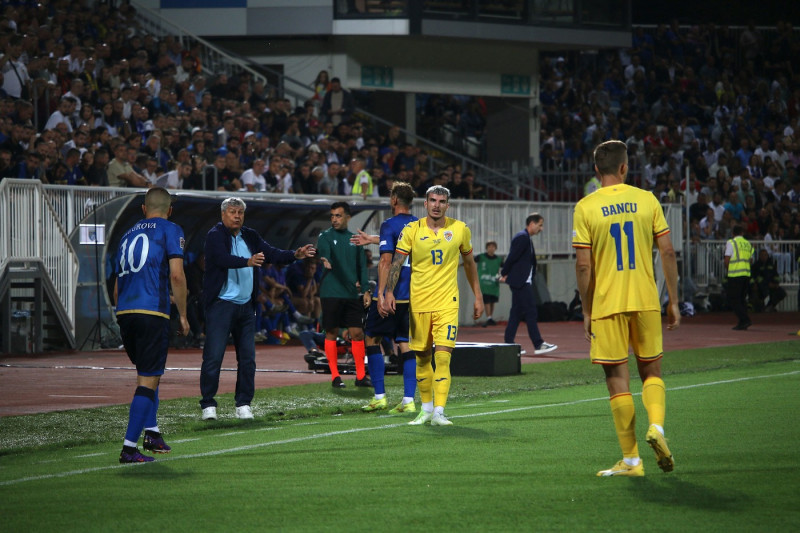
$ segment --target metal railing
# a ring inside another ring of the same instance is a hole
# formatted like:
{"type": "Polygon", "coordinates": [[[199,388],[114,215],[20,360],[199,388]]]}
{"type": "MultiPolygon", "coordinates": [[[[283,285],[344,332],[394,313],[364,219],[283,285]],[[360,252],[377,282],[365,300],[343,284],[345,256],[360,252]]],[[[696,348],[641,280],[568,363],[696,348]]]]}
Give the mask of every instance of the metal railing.
{"type": "Polygon", "coordinates": [[[55,210],[43,185],[37,180],[3,179],[0,183],[0,272],[4,271],[9,261],[18,262],[22,261],[41,262],[55,287],[70,323],[74,336],[75,306],[75,289],[77,284],[78,266],[77,256],[61,223],[61,215],[55,210]]]}
{"type": "Polygon", "coordinates": [[[48,193],[49,198],[58,219],[66,234],[70,235],[78,224],[91,214],[94,208],[116,197],[142,191],[143,189],[108,187],[80,187],[65,185],[46,185],[45,189],[48,193]]]}
{"type": "MultiPolygon", "coordinates": [[[[698,287],[704,289],[717,287],[722,283],[726,276],[724,264],[724,254],[727,240],[707,240],[690,244],[692,248],[691,261],[691,275],[698,287]]],[[[777,241],[749,240],[754,248],[754,257],[753,262],[757,260],[760,250],[766,249],[775,262],[782,286],[797,286],[800,282],[800,271],[798,267],[797,258],[800,251],[800,241],[777,241]]]]}

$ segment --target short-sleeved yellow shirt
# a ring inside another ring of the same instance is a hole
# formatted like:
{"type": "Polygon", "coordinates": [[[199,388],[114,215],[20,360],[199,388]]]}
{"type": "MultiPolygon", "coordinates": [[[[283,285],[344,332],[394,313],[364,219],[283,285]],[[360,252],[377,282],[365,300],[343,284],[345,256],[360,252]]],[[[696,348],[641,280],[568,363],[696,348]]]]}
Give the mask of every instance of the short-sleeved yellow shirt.
{"type": "Polygon", "coordinates": [[[427,216],[405,226],[398,240],[396,251],[402,254],[411,255],[410,307],[413,312],[424,312],[455,308],[459,308],[459,295],[457,279],[457,271],[461,255],[468,255],[472,253],[471,232],[468,226],[461,221],[447,217],[445,226],[434,233],[427,225],[427,216]]]}
{"type": "Polygon", "coordinates": [[[573,225],[572,246],[576,248],[590,248],[592,252],[592,263],[595,286],[592,307],[592,319],[598,319],[622,312],[661,310],[660,302],[654,276],[653,261],[653,245],[656,238],[670,232],[659,201],[652,193],[626,184],[622,184],[601,188],[579,201],[575,208],[573,225]]]}

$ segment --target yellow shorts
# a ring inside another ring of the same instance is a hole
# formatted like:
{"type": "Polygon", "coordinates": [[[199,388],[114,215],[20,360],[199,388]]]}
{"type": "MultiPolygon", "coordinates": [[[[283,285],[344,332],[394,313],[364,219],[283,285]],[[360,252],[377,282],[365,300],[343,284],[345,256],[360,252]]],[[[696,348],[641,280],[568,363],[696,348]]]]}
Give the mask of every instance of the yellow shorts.
{"type": "Polygon", "coordinates": [[[437,347],[454,347],[456,342],[458,323],[458,308],[427,312],[410,312],[410,338],[409,347],[411,351],[423,352],[429,350],[434,343],[437,347]]]}
{"type": "Polygon", "coordinates": [[[590,357],[593,364],[621,364],[628,360],[629,345],[639,361],[654,361],[663,356],[661,315],[659,311],[642,311],[615,314],[598,320],[592,320],[591,324],[593,337],[591,342],[590,357]]]}

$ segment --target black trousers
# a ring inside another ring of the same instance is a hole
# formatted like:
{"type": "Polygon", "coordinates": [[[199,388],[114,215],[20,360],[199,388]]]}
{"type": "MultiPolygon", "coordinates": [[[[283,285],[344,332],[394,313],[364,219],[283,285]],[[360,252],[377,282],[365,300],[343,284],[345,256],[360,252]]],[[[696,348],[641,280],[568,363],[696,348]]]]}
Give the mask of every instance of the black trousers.
{"type": "Polygon", "coordinates": [[[750,280],[750,276],[743,276],[741,277],[727,277],[727,289],[729,304],[736,316],[738,320],[737,326],[740,326],[751,323],[747,311],[747,297],[750,280]]]}

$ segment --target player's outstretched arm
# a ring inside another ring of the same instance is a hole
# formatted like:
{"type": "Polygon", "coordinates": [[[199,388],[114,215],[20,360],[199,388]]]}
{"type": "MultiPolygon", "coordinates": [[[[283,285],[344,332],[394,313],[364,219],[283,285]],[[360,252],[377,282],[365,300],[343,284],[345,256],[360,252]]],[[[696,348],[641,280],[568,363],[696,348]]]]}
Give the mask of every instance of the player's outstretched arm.
{"type": "Polygon", "coordinates": [[[371,244],[380,244],[380,239],[379,235],[370,235],[366,233],[362,230],[358,230],[358,233],[353,235],[350,240],[351,243],[360,246],[371,244]]]}

